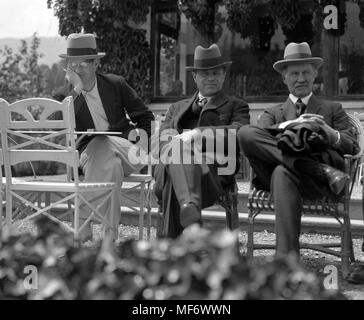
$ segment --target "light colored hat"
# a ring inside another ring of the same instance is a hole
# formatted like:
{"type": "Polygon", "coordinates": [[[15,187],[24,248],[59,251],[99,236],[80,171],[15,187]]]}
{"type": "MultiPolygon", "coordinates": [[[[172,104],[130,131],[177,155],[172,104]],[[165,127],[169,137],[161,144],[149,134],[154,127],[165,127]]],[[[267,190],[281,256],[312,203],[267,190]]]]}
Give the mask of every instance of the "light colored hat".
{"type": "Polygon", "coordinates": [[[105,57],[105,53],[97,52],[96,39],[93,34],[73,33],[68,36],[67,41],[67,54],[60,54],[59,57],[66,59],[76,59],[74,60],[83,59],[93,59],[105,57]]]}
{"type": "Polygon", "coordinates": [[[194,54],[194,66],[186,66],[186,70],[190,71],[197,70],[206,70],[220,67],[229,66],[233,63],[230,61],[224,62],[221,55],[219,47],[215,44],[213,44],[208,48],[204,48],[201,46],[196,46],[194,54]]]}
{"type": "Polygon", "coordinates": [[[313,64],[318,69],[322,64],[324,60],[320,57],[312,57],[311,50],[307,42],[298,43],[290,42],[286,47],[284,53],[284,59],[278,61],[274,63],[273,67],[276,71],[280,72],[288,65],[299,63],[309,63],[313,64]]]}

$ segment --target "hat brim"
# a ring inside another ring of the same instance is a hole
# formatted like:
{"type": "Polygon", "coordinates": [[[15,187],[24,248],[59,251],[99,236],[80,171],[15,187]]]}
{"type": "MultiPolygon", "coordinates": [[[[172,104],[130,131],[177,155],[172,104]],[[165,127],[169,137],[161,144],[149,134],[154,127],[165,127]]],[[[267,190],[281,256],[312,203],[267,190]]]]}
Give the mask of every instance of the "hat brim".
{"type": "Polygon", "coordinates": [[[101,52],[96,55],[84,55],[72,56],[65,54],[60,54],[59,57],[63,59],[81,60],[88,59],[98,59],[103,58],[106,54],[102,52],[101,52]]]}
{"type": "Polygon", "coordinates": [[[232,63],[232,61],[228,61],[217,65],[205,67],[199,67],[189,66],[185,67],[186,71],[203,70],[208,70],[217,68],[222,67],[227,67],[231,65],[232,63]]]}
{"type": "Polygon", "coordinates": [[[323,63],[323,59],[319,57],[314,57],[310,58],[293,59],[285,60],[281,60],[274,63],[273,68],[277,71],[281,73],[284,68],[288,65],[303,63],[308,63],[312,64],[317,68],[319,68],[323,63]]]}

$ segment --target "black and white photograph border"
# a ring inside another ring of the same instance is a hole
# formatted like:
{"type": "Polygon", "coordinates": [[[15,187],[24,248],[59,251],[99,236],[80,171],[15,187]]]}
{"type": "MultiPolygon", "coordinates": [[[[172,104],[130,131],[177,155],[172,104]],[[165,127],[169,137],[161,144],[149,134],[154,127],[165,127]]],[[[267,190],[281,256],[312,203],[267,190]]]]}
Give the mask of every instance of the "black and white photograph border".
{"type": "Polygon", "coordinates": [[[235,300],[364,300],[364,221],[363,186],[364,132],[364,0],[77,0],[0,0],[0,156],[1,172],[0,195],[0,300],[128,300],[126,312],[133,318],[208,316],[229,318],[242,310],[235,300]],[[196,148],[205,155],[212,154],[212,162],[192,164],[179,157],[180,163],[161,163],[161,154],[169,150],[167,140],[159,139],[163,132],[178,144],[177,151],[196,148]],[[260,137],[271,135],[282,163],[277,166],[303,189],[298,193],[290,187],[277,191],[276,151],[258,150],[257,139],[248,138],[248,132],[260,137]],[[321,161],[307,164],[305,152],[321,153],[323,149],[334,150],[342,165],[321,161]],[[277,211],[285,211],[293,197],[300,207],[298,220],[277,224],[277,211]],[[297,182],[301,174],[305,177],[315,176],[313,185],[297,182]],[[226,165],[234,170],[223,178],[218,174],[226,165]],[[306,171],[297,173],[295,163],[307,165],[306,171]],[[216,164],[217,149],[222,152],[223,164],[216,164]],[[304,103],[304,111],[295,113],[299,103],[304,103]],[[325,180],[324,184],[316,184],[316,175],[325,180]],[[320,199],[306,200],[305,193],[320,199]],[[199,130],[211,133],[202,138],[199,130]]]}

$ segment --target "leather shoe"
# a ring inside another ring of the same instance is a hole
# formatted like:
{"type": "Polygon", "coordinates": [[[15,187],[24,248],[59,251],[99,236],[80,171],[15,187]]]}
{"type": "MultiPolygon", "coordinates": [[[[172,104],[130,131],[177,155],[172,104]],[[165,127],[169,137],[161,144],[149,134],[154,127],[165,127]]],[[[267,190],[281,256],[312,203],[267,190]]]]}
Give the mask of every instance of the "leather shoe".
{"type": "Polygon", "coordinates": [[[332,192],[336,195],[340,195],[343,191],[345,187],[347,182],[350,180],[350,176],[347,174],[337,169],[325,164],[319,164],[319,174],[324,176],[326,179],[329,185],[331,192],[332,192]]]}
{"type": "Polygon", "coordinates": [[[197,223],[201,223],[201,212],[198,206],[194,203],[190,202],[190,203],[183,204],[181,207],[180,214],[180,223],[183,228],[185,228],[190,225],[197,222],[197,223]]]}
{"type": "Polygon", "coordinates": [[[353,270],[346,278],[347,281],[354,284],[364,284],[364,265],[362,265],[354,268],[353,270]]]}

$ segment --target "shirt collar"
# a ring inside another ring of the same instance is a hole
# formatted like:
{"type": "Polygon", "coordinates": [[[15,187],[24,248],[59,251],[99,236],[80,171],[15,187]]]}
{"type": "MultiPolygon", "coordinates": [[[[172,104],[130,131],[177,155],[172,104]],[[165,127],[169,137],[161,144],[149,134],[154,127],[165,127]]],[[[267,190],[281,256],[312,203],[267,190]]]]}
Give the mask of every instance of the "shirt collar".
{"type": "MultiPolygon", "coordinates": [[[[301,98],[301,101],[306,105],[307,105],[312,95],[312,91],[310,94],[303,98],[301,98]]],[[[289,96],[290,100],[294,103],[292,104],[296,104],[298,99],[299,99],[299,98],[290,93],[289,96]]]]}
{"type": "Polygon", "coordinates": [[[208,102],[210,101],[212,97],[205,97],[199,92],[198,95],[198,100],[200,101],[204,99],[205,98],[206,98],[208,102]]]}
{"type": "Polygon", "coordinates": [[[95,80],[95,84],[93,88],[89,91],[81,90],[83,91],[81,91],[83,95],[87,94],[91,95],[95,94],[98,90],[97,83],[97,77],[95,80]]]}

